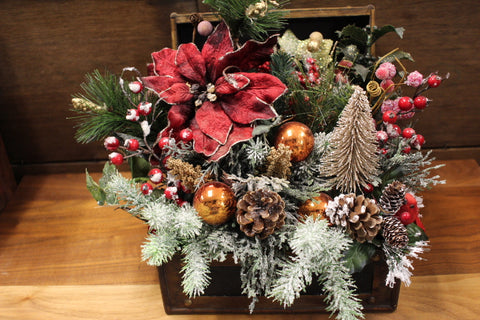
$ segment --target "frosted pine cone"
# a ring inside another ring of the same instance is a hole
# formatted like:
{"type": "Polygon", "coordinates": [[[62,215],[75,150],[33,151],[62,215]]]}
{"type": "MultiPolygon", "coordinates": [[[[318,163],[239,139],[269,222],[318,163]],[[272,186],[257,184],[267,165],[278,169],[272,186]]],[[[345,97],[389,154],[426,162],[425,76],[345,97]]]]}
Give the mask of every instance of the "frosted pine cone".
{"type": "Polygon", "coordinates": [[[396,213],[403,204],[405,204],[405,192],[406,186],[402,183],[398,181],[395,181],[386,186],[379,200],[379,204],[385,213],[392,215],[396,213]]]}
{"type": "Polygon", "coordinates": [[[284,210],[285,204],[280,195],[272,191],[260,189],[255,191],[249,191],[238,201],[236,217],[242,231],[248,236],[252,237],[258,235],[262,240],[284,225],[285,217],[286,216],[284,210]]]}
{"type": "Polygon", "coordinates": [[[335,197],[334,201],[330,201],[326,210],[326,214],[331,223],[345,228],[351,237],[359,242],[371,241],[378,233],[381,227],[382,218],[379,214],[380,210],[373,200],[364,197],[363,195],[355,196],[355,194],[350,194],[346,195],[342,194],[342,195],[335,197]]]}
{"type": "Polygon", "coordinates": [[[391,246],[397,248],[403,248],[407,246],[409,240],[407,230],[406,228],[397,217],[393,216],[386,216],[383,220],[382,227],[383,225],[383,231],[382,233],[385,240],[391,246]]]}

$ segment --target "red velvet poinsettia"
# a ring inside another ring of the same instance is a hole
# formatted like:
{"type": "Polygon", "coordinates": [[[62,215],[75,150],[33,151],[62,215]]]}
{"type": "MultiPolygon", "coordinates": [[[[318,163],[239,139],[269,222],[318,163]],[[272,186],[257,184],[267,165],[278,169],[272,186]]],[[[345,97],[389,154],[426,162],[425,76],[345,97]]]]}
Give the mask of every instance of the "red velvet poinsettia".
{"type": "Polygon", "coordinates": [[[162,132],[163,136],[176,136],[183,128],[190,128],[193,132],[194,150],[206,156],[211,161],[217,161],[227,154],[234,144],[251,139],[255,120],[273,119],[277,115],[271,104],[287,90],[286,86],[277,78],[269,74],[245,72],[259,66],[269,59],[278,39],[274,35],[262,43],[251,40],[246,42],[240,49],[235,51],[228,27],[221,22],[205,43],[201,52],[194,43],[181,44],[177,50],[167,48],[152,54],[154,75],[142,78],[145,87],[156,92],[164,101],[172,105],[168,113],[168,126],[162,132]]]}

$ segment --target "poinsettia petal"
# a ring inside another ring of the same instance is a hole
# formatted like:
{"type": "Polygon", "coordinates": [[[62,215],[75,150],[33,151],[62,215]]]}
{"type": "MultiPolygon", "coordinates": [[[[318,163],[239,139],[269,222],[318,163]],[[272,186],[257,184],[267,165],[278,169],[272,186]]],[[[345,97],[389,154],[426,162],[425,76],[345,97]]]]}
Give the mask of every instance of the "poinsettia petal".
{"type": "Polygon", "coordinates": [[[187,102],[193,99],[193,95],[190,91],[190,87],[183,83],[173,83],[169,88],[164,91],[160,92],[159,95],[164,101],[170,104],[182,104],[187,102]]]}
{"type": "Polygon", "coordinates": [[[273,118],[278,115],[271,105],[277,99],[288,89],[279,79],[269,74],[263,73],[243,73],[250,79],[250,85],[233,95],[227,96],[223,96],[221,100],[221,105],[226,114],[236,123],[245,124],[249,124],[256,120],[273,118]]]}
{"type": "Polygon", "coordinates": [[[167,116],[168,122],[169,122],[167,128],[174,128],[172,129],[182,128],[188,125],[188,123],[189,119],[193,117],[194,110],[193,109],[190,105],[173,105],[170,109],[167,116]]]}
{"type": "Polygon", "coordinates": [[[190,123],[190,128],[192,131],[194,144],[193,144],[195,152],[203,154],[208,157],[213,155],[217,151],[220,146],[218,142],[204,134],[199,127],[194,117],[190,123]]]}
{"type": "Polygon", "coordinates": [[[246,125],[242,125],[234,124],[231,132],[226,143],[218,148],[214,155],[209,158],[209,161],[217,161],[219,160],[229,153],[230,149],[236,144],[250,139],[252,139],[253,127],[246,125]]]}
{"type": "Polygon", "coordinates": [[[202,55],[195,44],[191,43],[186,43],[180,45],[177,51],[175,62],[177,66],[178,70],[182,76],[194,83],[200,84],[201,86],[205,85],[206,70],[205,61],[202,55]]]}
{"type": "Polygon", "coordinates": [[[208,71],[210,79],[214,80],[218,77],[213,77],[215,72],[215,67],[218,60],[226,54],[233,51],[233,42],[227,25],[222,21],[215,29],[211,35],[209,36],[202,49],[202,54],[206,62],[207,71],[208,71]]]}
{"type": "Polygon", "coordinates": [[[179,73],[177,67],[175,63],[175,59],[177,51],[170,48],[165,48],[160,51],[152,53],[151,55],[154,62],[154,66],[153,70],[154,74],[161,76],[166,76],[179,77],[179,73]]]}
{"type": "Polygon", "coordinates": [[[158,94],[168,89],[174,84],[178,82],[184,82],[180,79],[169,76],[152,76],[142,77],[142,81],[145,87],[156,92],[158,94]]]}
{"type": "Polygon", "coordinates": [[[215,93],[219,96],[232,94],[237,92],[243,89],[251,83],[248,77],[242,74],[235,73],[231,73],[219,78],[215,84],[215,93]]]}
{"type": "Polygon", "coordinates": [[[264,42],[260,42],[252,40],[247,41],[241,48],[233,52],[226,53],[226,55],[219,59],[215,67],[215,74],[214,80],[221,76],[222,72],[228,67],[234,66],[242,71],[247,71],[259,66],[270,59],[270,55],[274,52],[274,48],[277,43],[277,36],[275,35],[270,37],[264,42]]]}
{"type": "Polygon", "coordinates": [[[228,116],[225,113],[219,104],[220,103],[212,103],[206,100],[202,105],[196,112],[195,117],[197,123],[200,129],[203,133],[207,135],[221,144],[227,143],[226,142],[229,134],[232,128],[232,122],[228,116]]]}

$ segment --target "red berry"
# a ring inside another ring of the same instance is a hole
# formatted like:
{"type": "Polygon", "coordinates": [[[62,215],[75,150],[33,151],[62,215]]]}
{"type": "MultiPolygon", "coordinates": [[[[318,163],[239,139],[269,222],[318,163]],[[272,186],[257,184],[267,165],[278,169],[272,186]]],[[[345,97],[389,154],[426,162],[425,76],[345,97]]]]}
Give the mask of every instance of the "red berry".
{"type": "Polygon", "coordinates": [[[164,192],[166,198],[172,200],[177,198],[177,188],[175,187],[167,187],[164,192]]]}
{"type": "Polygon", "coordinates": [[[412,147],[409,146],[405,147],[402,151],[403,153],[408,154],[411,152],[411,148],[412,147]]]}
{"type": "Polygon", "coordinates": [[[414,100],[414,107],[418,109],[424,109],[427,105],[429,100],[424,96],[417,96],[414,100]]]}
{"type": "Polygon", "coordinates": [[[377,140],[383,143],[387,141],[388,139],[388,135],[385,131],[381,130],[379,131],[377,131],[376,136],[377,140]]]}
{"type": "Polygon", "coordinates": [[[393,92],[395,88],[394,83],[392,80],[388,79],[389,80],[383,80],[380,84],[381,88],[386,92],[389,93],[393,92]]]}
{"type": "Polygon", "coordinates": [[[139,113],[137,109],[129,109],[127,112],[126,119],[129,120],[134,121],[138,121],[139,119],[139,113]]]}
{"type": "Polygon", "coordinates": [[[185,143],[186,143],[190,142],[193,138],[193,133],[191,129],[187,128],[182,130],[181,130],[179,134],[181,140],[185,143]]]}
{"type": "Polygon", "coordinates": [[[150,195],[153,191],[154,188],[148,183],[143,183],[141,186],[141,192],[145,195],[150,195]]]}
{"type": "Polygon", "coordinates": [[[402,133],[402,136],[407,139],[409,139],[413,137],[416,133],[414,129],[412,128],[405,128],[402,133]]]}
{"type": "Polygon", "coordinates": [[[413,101],[410,97],[406,96],[404,96],[398,100],[398,107],[403,111],[408,111],[412,109],[413,107],[413,101]]]}
{"type": "Polygon", "coordinates": [[[165,150],[168,145],[169,147],[170,143],[170,138],[168,137],[164,137],[159,140],[158,145],[161,148],[159,149],[165,150]]]}
{"type": "Polygon", "coordinates": [[[156,184],[160,183],[163,179],[163,173],[160,169],[156,168],[154,168],[150,170],[148,174],[149,178],[152,183],[156,184]]]}
{"type": "Polygon", "coordinates": [[[164,157],[162,161],[162,165],[166,168],[164,169],[170,170],[170,169],[167,165],[168,160],[171,156],[169,155],[165,157],[164,157]]]}
{"type": "Polygon", "coordinates": [[[442,82],[442,78],[438,75],[432,75],[428,78],[427,82],[429,86],[429,87],[434,88],[438,87],[441,83],[442,82]]]}
{"type": "Polygon", "coordinates": [[[397,125],[393,125],[392,127],[394,131],[395,130],[396,131],[399,136],[402,132],[401,128],[397,125]]]}
{"type": "Polygon", "coordinates": [[[117,165],[117,166],[122,164],[124,160],[124,159],[123,155],[117,152],[113,152],[109,154],[109,159],[112,164],[117,165]]]}
{"type": "Polygon", "coordinates": [[[131,91],[136,94],[141,92],[143,89],[143,84],[141,82],[137,81],[133,81],[129,83],[128,86],[131,91]]]}
{"type": "Polygon", "coordinates": [[[400,220],[402,224],[407,225],[413,223],[413,222],[415,219],[414,215],[407,211],[404,211],[399,214],[399,220],[400,220]]]}
{"type": "Polygon", "coordinates": [[[152,103],[148,102],[142,102],[138,104],[137,109],[140,115],[146,116],[150,114],[152,110],[152,103]]]}
{"type": "Polygon", "coordinates": [[[120,143],[118,139],[116,137],[110,136],[111,137],[107,137],[104,141],[104,146],[107,150],[112,151],[114,151],[119,147],[120,143]]]}
{"type": "Polygon", "coordinates": [[[139,141],[136,139],[126,139],[124,145],[129,151],[134,151],[138,150],[139,146],[139,141]]]}
{"type": "Polygon", "coordinates": [[[421,146],[423,146],[425,143],[425,139],[423,135],[419,134],[417,134],[416,137],[416,142],[421,146]]]}
{"type": "Polygon", "coordinates": [[[386,155],[388,152],[388,150],[384,148],[383,148],[381,149],[380,150],[382,155],[386,155]]]}
{"type": "Polygon", "coordinates": [[[179,198],[175,200],[178,206],[181,207],[187,204],[188,202],[182,199],[179,198]]]}
{"type": "Polygon", "coordinates": [[[390,110],[384,113],[382,118],[384,122],[393,124],[394,123],[395,123],[397,119],[397,115],[394,111],[390,110]]]}
{"type": "Polygon", "coordinates": [[[367,185],[363,187],[364,192],[367,193],[371,193],[374,189],[373,185],[370,183],[367,184],[367,185]]]}

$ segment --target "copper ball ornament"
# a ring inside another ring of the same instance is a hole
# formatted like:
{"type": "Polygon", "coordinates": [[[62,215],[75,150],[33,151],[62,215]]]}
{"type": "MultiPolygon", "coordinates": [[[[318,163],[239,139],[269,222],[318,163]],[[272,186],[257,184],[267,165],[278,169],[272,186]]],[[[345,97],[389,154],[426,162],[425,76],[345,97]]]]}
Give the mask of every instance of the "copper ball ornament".
{"type": "Polygon", "coordinates": [[[308,200],[301,205],[298,210],[299,215],[305,218],[312,215],[314,220],[321,219],[326,219],[325,211],[329,201],[333,200],[328,194],[324,193],[320,193],[320,195],[308,200]]]}
{"type": "Polygon", "coordinates": [[[281,143],[289,147],[292,152],[291,159],[292,162],[299,162],[305,160],[309,156],[313,149],[314,145],[314,136],[312,132],[309,127],[304,124],[299,122],[292,121],[284,124],[280,127],[276,137],[275,144],[276,149],[281,143]]]}
{"type": "Polygon", "coordinates": [[[193,206],[196,210],[198,214],[207,224],[214,225],[220,225],[225,223],[233,217],[236,211],[236,198],[231,188],[225,184],[220,182],[208,182],[201,186],[195,193],[193,201],[193,206]]]}

